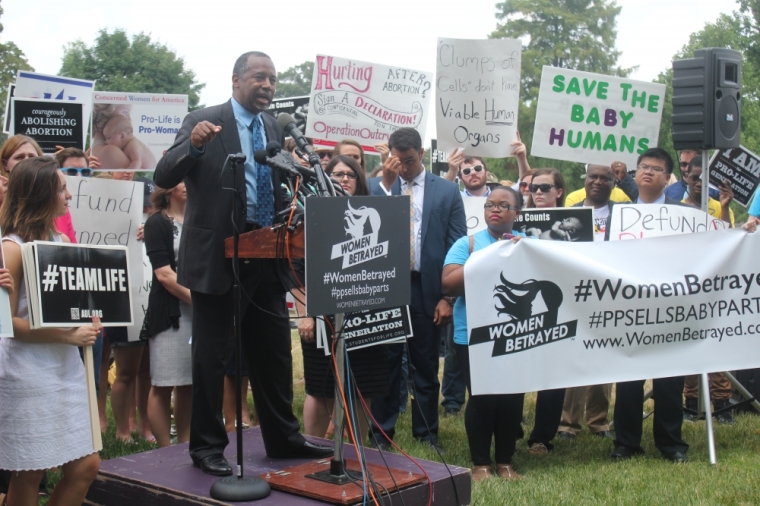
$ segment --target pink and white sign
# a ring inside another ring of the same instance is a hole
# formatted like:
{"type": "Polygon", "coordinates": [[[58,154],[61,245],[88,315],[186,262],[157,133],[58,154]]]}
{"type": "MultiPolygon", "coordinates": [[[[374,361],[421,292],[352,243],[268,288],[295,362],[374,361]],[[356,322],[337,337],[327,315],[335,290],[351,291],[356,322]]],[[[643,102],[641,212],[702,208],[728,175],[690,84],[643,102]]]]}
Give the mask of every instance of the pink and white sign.
{"type": "Polygon", "coordinates": [[[389,135],[398,128],[407,127],[415,128],[424,140],[431,92],[432,73],[332,56],[317,55],[313,73],[309,112],[306,129],[306,136],[314,138],[318,144],[334,145],[344,139],[352,139],[358,141],[366,151],[374,152],[376,144],[388,142],[389,135]]]}

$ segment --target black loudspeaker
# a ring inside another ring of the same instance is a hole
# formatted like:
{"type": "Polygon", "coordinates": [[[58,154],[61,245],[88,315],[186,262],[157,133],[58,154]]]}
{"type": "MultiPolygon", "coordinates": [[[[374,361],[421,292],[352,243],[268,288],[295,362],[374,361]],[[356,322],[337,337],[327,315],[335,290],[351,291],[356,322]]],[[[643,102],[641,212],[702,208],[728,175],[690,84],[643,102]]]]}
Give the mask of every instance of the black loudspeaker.
{"type": "Polygon", "coordinates": [[[672,135],[674,149],[711,149],[738,148],[740,144],[741,108],[741,53],[734,50],[719,48],[708,48],[695,51],[693,59],[678,60],[673,62],[672,135]]]}

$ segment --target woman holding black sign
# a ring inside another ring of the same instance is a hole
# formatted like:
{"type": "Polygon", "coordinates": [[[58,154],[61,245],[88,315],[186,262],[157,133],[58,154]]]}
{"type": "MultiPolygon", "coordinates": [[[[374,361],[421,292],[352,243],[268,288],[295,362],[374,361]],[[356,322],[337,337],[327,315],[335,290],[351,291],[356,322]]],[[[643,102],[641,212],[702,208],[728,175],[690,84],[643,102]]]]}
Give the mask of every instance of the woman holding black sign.
{"type": "MultiPolygon", "coordinates": [[[[304,433],[308,435],[324,437],[329,426],[334,405],[334,382],[332,362],[332,356],[326,356],[323,349],[318,349],[315,342],[316,330],[316,323],[314,318],[303,317],[298,320],[298,331],[301,338],[304,366],[306,398],[304,404],[304,433]]],[[[349,356],[350,374],[355,380],[356,386],[364,399],[369,410],[372,396],[386,395],[389,380],[388,373],[389,368],[387,348],[382,345],[352,350],[349,356]]],[[[358,162],[352,156],[340,155],[332,158],[325,168],[326,173],[335,181],[339,183],[346,193],[351,196],[370,195],[364,172],[358,162]]],[[[357,402],[357,421],[361,429],[361,439],[362,445],[366,438],[368,429],[366,416],[361,415],[361,403],[357,402]]],[[[304,302],[305,294],[298,290],[293,291],[299,316],[305,315],[304,302]]],[[[328,333],[332,327],[327,326],[328,333]]]]}
{"type": "Polygon", "coordinates": [[[66,188],[66,182],[55,161],[44,156],[21,161],[13,168],[6,197],[0,210],[0,226],[3,232],[3,251],[6,265],[18,290],[11,291],[10,298],[15,338],[3,338],[0,342],[0,469],[13,471],[8,494],[9,504],[36,504],[39,484],[45,469],[62,466],[63,476],[50,497],[50,504],[81,504],[99,469],[99,457],[93,446],[85,372],[76,347],[93,345],[101,328],[99,319],[93,316],[93,324],[71,329],[54,328],[30,329],[21,248],[24,243],[37,240],[68,242],[68,238],[57,233],[53,224],[54,218],[65,214],[71,196],[66,188]],[[66,423],[51,423],[46,415],[54,405],[57,418],[66,423]]]}
{"type": "Polygon", "coordinates": [[[192,362],[191,355],[192,303],[190,291],[177,283],[177,259],[187,197],[184,182],[171,189],[162,189],[157,187],[151,197],[153,212],[144,225],[145,246],[153,268],[153,273],[148,309],[144,320],[142,337],[150,337],[150,358],[151,388],[148,400],[148,416],[152,432],[161,448],[170,445],[171,405],[172,390],[175,390],[174,411],[178,443],[189,441],[192,398],[192,362]]]}
{"type": "Polygon", "coordinates": [[[480,481],[491,476],[491,464],[490,451],[492,438],[495,444],[496,473],[499,477],[509,480],[519,479],[520,475],[513,468],[512,459],[516,446],[516,441],[523,436],[520,424],[522,417],[524,394],[472,395],[464,279],[464,264],[472,253],[504,239],[519,240],[523,234],[513,230],[513,224],[523,206],[522,194],[512,188],[497,185],[490,193],[484,206],[484,219],[488,228],[471,236],[460,238],[452,247],[446,256],[442,277],[442,288],[447,295],[458,296],[454,306],[454,341],[460,369],[470,394],[465,413],[465,425],[473,466],[473,481],[480,481]]]}

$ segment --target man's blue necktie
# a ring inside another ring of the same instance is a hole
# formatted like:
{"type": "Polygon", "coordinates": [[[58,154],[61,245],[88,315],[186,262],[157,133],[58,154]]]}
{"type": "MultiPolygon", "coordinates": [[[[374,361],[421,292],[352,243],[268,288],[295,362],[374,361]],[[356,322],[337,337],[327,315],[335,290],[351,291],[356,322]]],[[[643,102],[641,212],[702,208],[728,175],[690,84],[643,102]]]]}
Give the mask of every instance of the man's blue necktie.
{"type": "MultiPolygon", "coordinates": [[[[271,226],[274,218],[274,197],[270,169],[268,166],[254,162],[256,170],[257,198],[257,203],[256,208],[257,216],[256,220],[259,225],[263,227],[271,226]]],[[[254,152],[265,149],[265,146],[261,123],[262,119],[259,115],[254,118],[253,125],[253,140],[254,152]]]]}

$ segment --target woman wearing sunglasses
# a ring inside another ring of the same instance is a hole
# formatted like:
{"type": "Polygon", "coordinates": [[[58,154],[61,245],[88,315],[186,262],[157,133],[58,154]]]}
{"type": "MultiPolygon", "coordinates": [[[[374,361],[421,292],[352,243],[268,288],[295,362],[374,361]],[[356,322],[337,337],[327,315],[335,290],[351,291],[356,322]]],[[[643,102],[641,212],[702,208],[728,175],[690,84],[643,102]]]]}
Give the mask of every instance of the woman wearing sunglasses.
{"type": "Polygon", "coordinates": [[[512,226],[522,207],[522,195],[512,188],[497,186],[491,192],[484,205],[484,219],[488,228],[468,237],[459,238],[446,255],[442,277],[442,288],[447,295],[458,296],[454,306],[454,340],[459,367],[471,396],[465,410],[465,425],[473,466],[473,481],[480,481],[491,476],[491,464],[490,451],[492,439],[495,445],[496,474],[503,479],[512,480],[519,479],[520,475],[513,468],[512,461],[517,439],[523,436],[520,424],[522,418],[524,394],[472,395],[467,328],[466,306],[464,284],[464,265],[472,253],[508,237],[515,241],[524,235],[513,230],[512,226]]]}
{"type": "Polygon", "coordinates": [[[565,185],[563,176],[558,170],[551,168],[534,170],[528,186],[529,197],[525,208],[544,208],[563,207],[565,199],[565,185]]]}
{"type": "MultiPolygon", "coordinates": [[[[537,396],[534,428],[528,441],[530,455],[545,455],[554,448],[550,442],[556,434],[560,423],[565,394],[565,388],[537,392],[537,396]]],[[[526,208],[543,208],[564,207],[565,187],[563,175],[556,169],[548,168],[535,170],[528,186],[529,196],[526,208]]]]}
{"type": "MultiPolygon", "coordinates": [[[[316,323],[313,318],[303,317],[298,319],[298,331],[301,338],[306,396],[303,409],[305,434],[323,438],[328,430],[334,405],[334,386],[332,356],[326,356],[323,350],[316,348],[316,323]]],[[[387,394],[389,378],[388,374],[389,368],[387,346],[376,346],[351,351],[348,356],[351,373],[356,385],[369,409],[372,396],[387,394]]],[[[337,155],[325,166],[325,171],[334,181],[338,182],[348,196],[365,196],[370,194],[363,170],[354,158],[344,155],[337,155]]],[[[357,421],[361,431],[361,445],[366,441],[368,429],[367,417],[362,414],[362,402],[356,401],[357,421]]],[[[303,303],[305,294],[298,290],[293,291],[299,316],[304,316],[305,312],[303,303]]],[[[327,331],[330,332],[330,326],[326,325],[327,331]]],[[[357,399],[356,394],[352,394],[353,399],[357,399]]]]}

